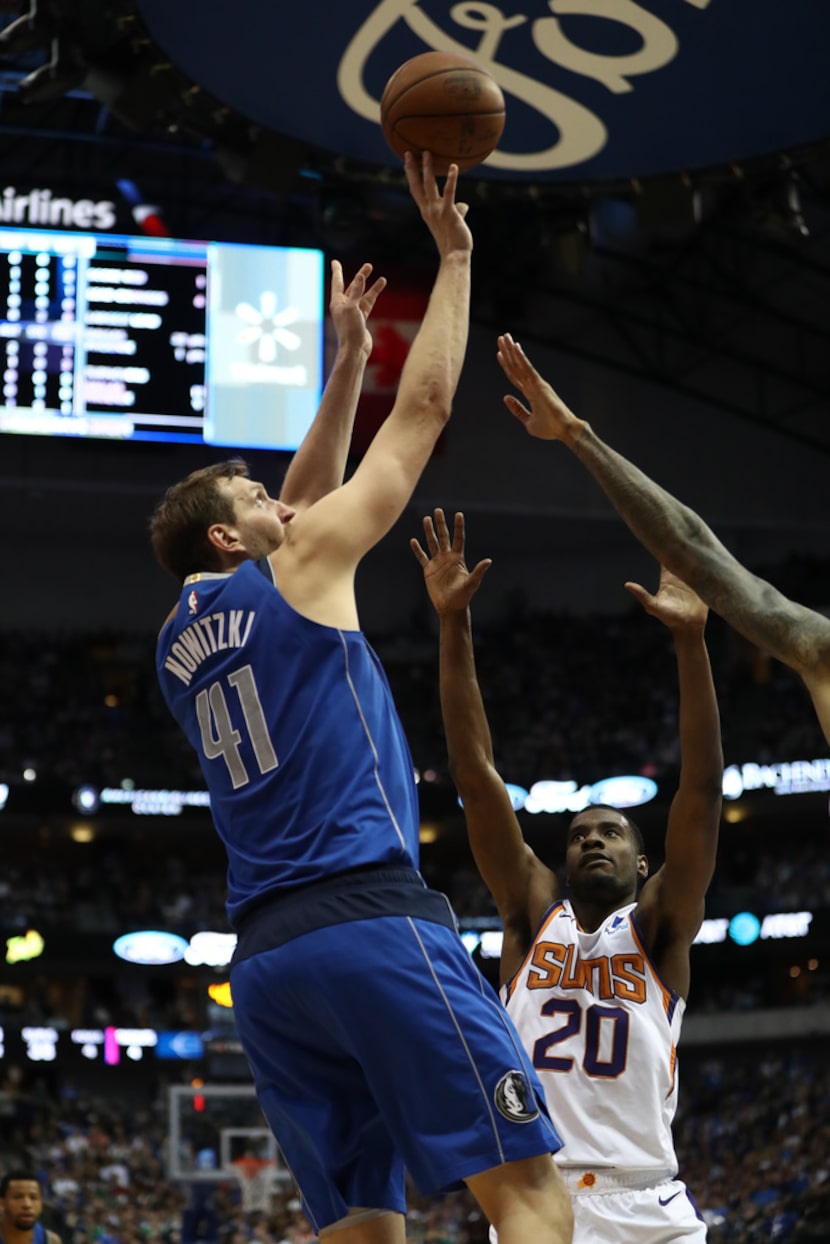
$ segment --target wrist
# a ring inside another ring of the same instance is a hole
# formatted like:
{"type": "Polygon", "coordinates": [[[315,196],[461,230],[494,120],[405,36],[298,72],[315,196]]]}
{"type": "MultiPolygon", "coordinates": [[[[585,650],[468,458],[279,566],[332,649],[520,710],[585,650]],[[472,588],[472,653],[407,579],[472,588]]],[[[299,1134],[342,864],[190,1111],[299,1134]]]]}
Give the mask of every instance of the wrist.
{"type": "Polygon", "coordinates": [[[468,604],[456,604],[447,603],[436,607],[441,625],[464,629],[469,629],[471,625],[470,609],[468,604]]]}
{"type": "Polygon", "coordinates": [[[458,248],[452,247],[446,250],[439,249],[440,259],[442,265],[453,265],[461,267],[468,266],[471,264],[472,247],[458,248]]]}
{"type": "Polygon", "coordinates": [[[693,623],[682,623],[670,627],[676,648],[688,645],[698,646],[702,643],[705,629],[705,621],[693,623]]]}
{"type": "Polygon", "coordinates": [[[568,411],[562,422],[562,433],[560,438],[571,450],[576,450],[581,442],[593,433],[589,423],[568,411]]]}
{"type": "Polygon", "coordinates": [[[364,341],[353,341],[346,340],[338,343],[334,361],[334,365],[340,364],[344,365],[351,364],[364,365],[368,358],[369,352],[366,348],[364,341]]]}

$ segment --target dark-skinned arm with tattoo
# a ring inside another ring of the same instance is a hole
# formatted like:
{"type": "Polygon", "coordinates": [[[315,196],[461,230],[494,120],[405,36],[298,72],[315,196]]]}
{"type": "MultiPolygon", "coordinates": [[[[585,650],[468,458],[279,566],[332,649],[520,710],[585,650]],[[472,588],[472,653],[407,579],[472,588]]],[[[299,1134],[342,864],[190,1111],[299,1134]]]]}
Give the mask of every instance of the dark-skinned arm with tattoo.
{"type": "Polygon", "coordinates": [[[464,559],[464,515],[456,513],[451,540],[443,510],[436,509],[433,517],[423,518],[426,553],[415,538],[409,543],[423,571],[427,590],[440,621],[440,697],[451,774],[462,802],[470,846],[481,876],[493,898],[505,929],[500,971],[503,982],[517,971],[543,914],[558,895],[558,880],[526,843],[503,780],[495,768],[491,735],[476,672],[469,604],[491,562],[482,560],[469,572],[464,559]]]}
{"type": "Polygon", "coordinates": [[[811,696],[824,734],[830,743],[830,620],[796,603],[740,564],[696,513],[680,502],[599,438],[587,422],[577,417],[532,365],[519,344],[506,334],[498,338],[498,360],[507,378],[521,392],[528,406],[509,394],[504,399],[509,410],[533,437],[562,441],[586,467],[637,538],[665,566],[675,573],[738,632],[800,674],[811,696]]]}

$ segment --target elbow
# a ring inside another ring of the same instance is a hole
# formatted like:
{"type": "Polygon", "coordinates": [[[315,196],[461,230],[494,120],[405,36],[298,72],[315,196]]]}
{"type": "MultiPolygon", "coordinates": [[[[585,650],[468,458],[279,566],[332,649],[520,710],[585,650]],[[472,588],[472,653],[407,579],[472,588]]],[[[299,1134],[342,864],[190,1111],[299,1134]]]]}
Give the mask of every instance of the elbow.
{"type": "Polygon", "coordinates": [[[451,415],[453,390],[447,370],[440,362],[436,362],[413,395],[413,404],[422,420],[441,429],[447,424],[451,415]]]}
{"type": "Polygon", "coordinates": [[[695,805],[696,815],[702,819],[715,815],[719,816],[723,798],[723,762],[721,761],[720,769],[709,777],[685,782],[681,779],[681,789],[689,806],[695,805]]]}
{"type": "Polygon", "coordinates": [[[677,529],[666,543],[665,556],[661,559],[670,570],[687,583],[699,566],[702,553],[710,546],[705,537],[706,528],[693,512],[686,510],[677,529]]]}
{"type": "Polygon", "coordinates": [[[448,392],[435,391],[427,395],[422,406],[422,418],[440,433],[449,422],[452,408],[451,398],[448,392]]]}
{"type": "Polygon", "coordinates": [[[482,778],[487,775],[492,766],[487,755],[482,751],[476,749],[461,756],[450,754],[448,764],[450,776],[463,802],[465,793],[469,794],[480,789],[482,778]]]}
{"type": "Polygon", "coordinates": [[[724,768],[722,759],[719,773],[706,787],[704,791],[704,797],[710,806],[719,810],[722,806],[723,800],[723,776],[724,768]]]}

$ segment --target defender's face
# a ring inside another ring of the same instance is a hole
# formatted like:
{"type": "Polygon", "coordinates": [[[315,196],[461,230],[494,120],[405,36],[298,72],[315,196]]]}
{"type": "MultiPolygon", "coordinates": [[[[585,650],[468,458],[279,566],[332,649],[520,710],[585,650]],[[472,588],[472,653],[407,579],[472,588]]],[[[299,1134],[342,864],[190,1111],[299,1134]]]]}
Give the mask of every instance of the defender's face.
{"type": "Polygon", "coordinates": [[[568,832],[566,851],[566,865],[569,884],[577,897],[598,898],[605,896],[613,897],[630,891],[636,893],[638,875],[645,875],[647,868],[645,857],[639,854],[636,841],[626,818],[615,809],[595,808],[579,813],[573,820],[568,832]]]}
{"type": "Polygon", "coordinates": [[[287,525],[294,517],[295,511],[277,499],[271,498],[262,484],[239,475],[227,481],[227,486],[232,495],[238,534],[249,556],[254,559],[265,557],[279,547],[285,539],[287,525]]]}
{"type": "Polygon", "coordinates": [[[31,1229],[39,1218],[42,1211],[42,1195],[39,1183],[35,1180],[12,1180],[9,1184],[3,1202],[5,1218],[16,1230],[25,1231],[31,1229]]]}

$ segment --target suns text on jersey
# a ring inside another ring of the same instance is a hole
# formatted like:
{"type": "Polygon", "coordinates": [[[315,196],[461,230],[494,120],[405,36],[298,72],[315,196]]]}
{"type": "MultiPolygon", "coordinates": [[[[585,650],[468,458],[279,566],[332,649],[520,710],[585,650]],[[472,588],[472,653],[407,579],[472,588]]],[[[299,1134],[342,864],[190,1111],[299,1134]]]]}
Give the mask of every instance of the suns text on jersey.
{"type": "Polygon", "coordinates": [[[646,1000],[646,969],[642,955],[632,952],[582,959],[575,945],[540,941],[534,947],[528,968],[527,989],[540,989],[585,990],[601,1000],[619,999],[640,1004],[646,1000]]]}
{"type": "Polygon", "coordinates": [[[239,609],[213,613],[192,622],[180,633],[179,637],[171,646],[170,652],[164,663],[164,668],[181,680],[185,685],[189,685],[196,670],[205,659],[220,651],[243,647],[247,640],[255,617],[255,611],[239,609]]]}

